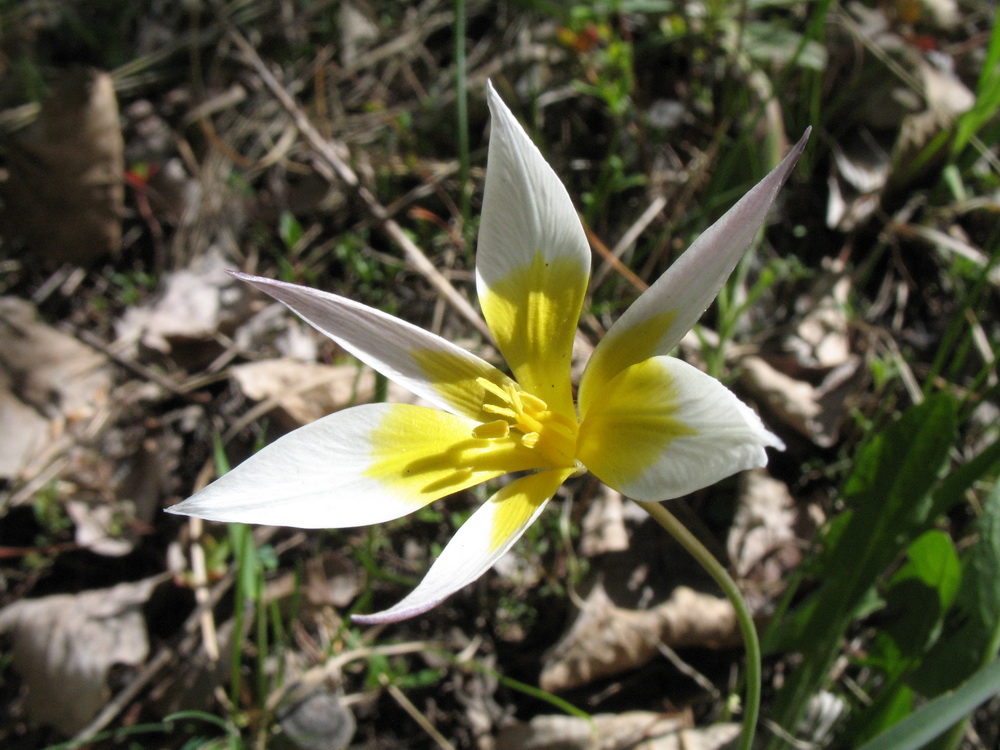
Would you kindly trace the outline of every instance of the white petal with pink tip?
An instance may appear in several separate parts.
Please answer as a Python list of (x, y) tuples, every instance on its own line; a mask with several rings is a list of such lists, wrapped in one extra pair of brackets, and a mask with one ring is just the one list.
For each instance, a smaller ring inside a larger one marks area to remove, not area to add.
[(422, 398), (449, 411), (480, 419), (488, 418), (480, 411), (486, 392), (475, 380), (484, 378), (499, 385), (509, 384), (511, 380), (494, 366), (439, 336), (373, 308), (333, 294), (302, 286), (232, 271), (233, 276), (249, 283), (283, 303), (311, 325), (335, 341), (354, 356)]
[(656, 282), (637, 299), (615, 323), (596, 347), (582, 378), (579, 391), (580, 413), (584, 416), (601, 387), (623, 369), (650, 357), (668, 353), (698, 320), (716, 296), (761, 227), (774, 199), (791, 172), (804, 149), (810, 134), (809, 129), (778, 166), (745, 195), (715, 223), (699, 236)]

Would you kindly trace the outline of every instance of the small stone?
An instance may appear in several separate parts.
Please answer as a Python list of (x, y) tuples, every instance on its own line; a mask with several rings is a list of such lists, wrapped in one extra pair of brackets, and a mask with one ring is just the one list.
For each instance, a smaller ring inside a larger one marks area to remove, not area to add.
[(279, 710), (279, 722), (284, 734), (282, 745), (300, 750), (342, 750), (348, 747), (354, 735), (356, 727), (354, 717), (340, 702), (336, 694), (323, 689), (318, 689), (297, 702), (288, 705)]

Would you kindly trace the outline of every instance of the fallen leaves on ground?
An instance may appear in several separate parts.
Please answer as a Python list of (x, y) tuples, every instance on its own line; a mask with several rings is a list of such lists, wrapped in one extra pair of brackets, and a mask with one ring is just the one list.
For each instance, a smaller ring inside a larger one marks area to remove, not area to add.
[[(279, 408), (279, 420), (283, 428), (289, 430), (308, 423), (351, 405), (371, 402), (376, 395), (376, 377), (374, 371), (354, 365), (329, 365), (286, 358), (276, 358), (247, 363), (233, 367), (230, 372), (240, 389), (248, 399), (261, 402), (266, 401), (274, 402)], [(413, 403), (411, 393), (390, 381), (387, 385), (387, 401)]]
[(149, 650), (147, 626), (142, 609), (162, 576), (133, 583), (121, 584), (112, 588), (17, 601), (0, 611), (0, 630), (12, 639), (11, 660), (27, 686), (27, 709), (33, 722), (50, 725), (67, 735), (72, 735), (85, 727), (110, 698), (109, 673), (115, 667), (137, 669), (147, 657)]
[(659, 655), (661, 643), (673, 649), (695, 646), (714, 648), (736, 647), (741, 642), (732, 605), (722, 597), (701, 593), (685, 586), (677, 586), (667, 600), (649, 610), (632, 610), (615, 606), (600, 583), (591, 590), (571, 628), (545, 658), (539, 682), (543, 689), (553, 692), (563, 691), (640, 667)]
[(527, 722), (518, 722), (504, 727), (497, 738), (495, 750), (719, 750), (735, 739), (739, 732), (739, 724), (726, 723), (698, 729), (685, 728), (681, 721), (666, 715), (649, 712), (634, 711), (617, 714), (598, 714), (588, 719), (561, 715), (540, 715)]
[(65, 433), (80, 433), (108, 405), (114, 372), (107, 357), (74, 337), (53, 328), (38, 320), (36, 307), (26, 300), (13, 297), (0, 298), (0, 339), (5, 343), (0, 349), (0, 477), (8, 479), (28, 479), (40, 470), (46, 458), (51, 459), (59, 450), (67, 450), (74, 440)]
[(221, 350), (217, 337), (220, 332), (232, 331), (245, 316), (246, 289), (225, 272), (231, 265), (217, 248), (194, 260), (191, 267), (170, 273), (161, 284), (161, 291), (153, 303), (129, 308), (115, 327), (119, 339), (165, 354), (170, 354), (186, 368), (193, 369), (208, 364)]

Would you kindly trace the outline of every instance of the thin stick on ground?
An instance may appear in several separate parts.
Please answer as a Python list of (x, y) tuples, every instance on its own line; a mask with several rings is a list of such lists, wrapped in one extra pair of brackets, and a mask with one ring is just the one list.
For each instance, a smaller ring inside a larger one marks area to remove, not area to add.
[(379, 676), (382, 684), (393, 698), (434, 741), (443, 750), (455, 750), (455, 746), (446, 739), (433, 725), (427, 717), (423, 715), (398, 687), (390, 683), (384, 674)]

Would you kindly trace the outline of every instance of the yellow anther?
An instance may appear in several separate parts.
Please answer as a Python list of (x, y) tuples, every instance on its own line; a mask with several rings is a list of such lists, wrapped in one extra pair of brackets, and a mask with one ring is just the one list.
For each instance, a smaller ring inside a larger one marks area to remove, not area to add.
[(543, 422), (539, 419), (525, 412), (521, 412), (517, 416), (516, 426), (524, 432), (526, 433), (533, 432), (541, 432), (543, 429)]
[(484, 404), (482, 408), (485, 412), (515, 419), (518, 417), (515, 411), (509, 408), (488, 404)]
[(524, 407), (520, 397), (521, 395), (519, 391), (515, 388), (508, 386), (508, 400), (513, 407), (515, 412), (519, 414), (524, 411)]
[(510, 426), (508, 422), (504, 420), (496, 420), (489, 422), (483, 423), (474, 428), (472, 432), (473, 436), (478, 439), (496, 439), (508, 437), (510, 430)]
[(487, 391), (495, 395), (503, 401), (510, 404), (510, 399), (507, 390), (503, 387), (496, 384), (482, 377), (478, 377), (475, 381)]
[(522, 392), (520, 394), (520, 398), (526, 410), (536, 413), (545, 412), (548, 408), (547, 403), (530, 393)]
[(477, 378), (477, 383), (484, 391), (497, 399), (501, 403), (484, 403), (482, 407), (483, 412), (500, 418), (479, 425), (473, 431), (473, 437), (484, 439), (506, 438), (512, 429), (521, 433), (520, 441), (523, 446), (539, 451), (556, 465), (573, 465), (578, 425), (575, 416), (550, 411), (545, 401), (532, 394), (522, 391), (516, 383), (510, 382), (500, 385), (485, 378)]

